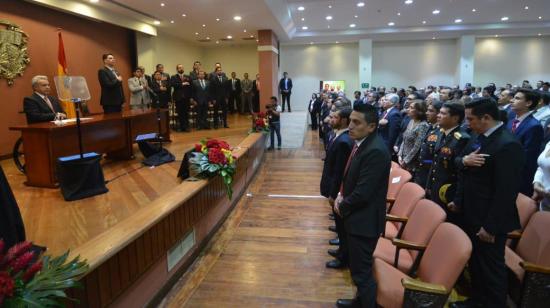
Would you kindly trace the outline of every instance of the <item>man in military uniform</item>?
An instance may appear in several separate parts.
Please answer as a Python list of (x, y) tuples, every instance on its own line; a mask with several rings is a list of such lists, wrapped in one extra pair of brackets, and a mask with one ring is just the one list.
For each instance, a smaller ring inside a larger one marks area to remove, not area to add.
[(459, 223), (457, 214), (448, 208), (448, 204), (454, 200), (460, 168), (455, 162), (457, 157), (462, 157), (464, 151), (470, 140), (470, 136), (460, 125), (464, 118), (464, 107), (461, 103), (444, 103), (438, 115), (438, 123), (440, 128), (439, 137), (435, 146), (434, 151), (433, 163), (430, 171), (430, 175), (426, 187), (427, 196), (433, 201), (437, 203), (445, 209), (447, 213), (447, 220), (454, 223)]
[(427, 182), (430, 169), (432, 165), (434, 151), (437, 141), (440, 129), (437, 123), (437, 116), (442, 105), (440, 102), (436, 102), (429, 105), (426, 113), (427, 117), (430, 127), (421, 145), (419, 156), (419, 162), (418, 167), (415, 172), (414, 178), (414, 182), (419, 185), (425, 188)]

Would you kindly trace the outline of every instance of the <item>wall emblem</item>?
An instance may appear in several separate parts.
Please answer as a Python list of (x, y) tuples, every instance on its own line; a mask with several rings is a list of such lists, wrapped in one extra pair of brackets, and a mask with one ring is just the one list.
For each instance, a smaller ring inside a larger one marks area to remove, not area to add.
[(30, 59), (28, 55), (27, 46), (28, 36), (19, 26), (8, 21), (0, 19), (0, 79), (6, 79), (9, 86), (13, 85), (15, 78), (22, 75), (28, 63), (30, 63)]

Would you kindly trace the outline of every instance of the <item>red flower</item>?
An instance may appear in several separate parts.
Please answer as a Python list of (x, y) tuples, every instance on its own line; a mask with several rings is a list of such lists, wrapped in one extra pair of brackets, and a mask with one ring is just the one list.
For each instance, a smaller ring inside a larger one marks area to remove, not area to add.
[(31, 248), (32, 244), (31, 242), (26, 241), (17, 244), (11, 247), (4, 258), (4, 262), (3, 263), (11, 262), (12, 260), (26, 252)]
[(200, 144), (195, 144), (195, 151), (197, 152), (201, 152), (202, 148), (202, 145)]
[(43, 264), (41, 260), (40, 260), (36, 262), (30, 267), (29, 267), (23, 276), (23, 280), (26, 282), (30, 281), (35, 275), (38, 272), (42, 269)]
[(208, 157), (210, 162), (214, 164), (218, 164), (223, 165), (227, 163), (227, 160), (225, 156), (222, 151), (218, 148), (213, 148), (209, 150)]
[(257, 119), (255, 125), (259, 127), (263, 127), (264, 125), (264, 120), (262, 119)]
[(213, 148), (220, 149), (224, 149), (229, 150), (230, 148), (229, 144), (227, 142), (219, 140), (213, 139), (212, 140), (208, 140), (206, 144), (207, 148), (211, 149)]
[(1, 305), (5, 297), (9, 297), (13, 296), (13, 294), (15, 287), (15, 283), (12, 277), (6, 272), (0, 272), (0, 303)]
[(266, 116), (265, 112), (259, 112), (258, 115), (258, 117), (264, 118)]
[(23, 254), (12, 261), (11, 260), (10, 266), (12, 269), (12, 273), (17, 273), (21, 271), (27, 267), (32, 260), (34, 256), (34, 252), (25, 252)]

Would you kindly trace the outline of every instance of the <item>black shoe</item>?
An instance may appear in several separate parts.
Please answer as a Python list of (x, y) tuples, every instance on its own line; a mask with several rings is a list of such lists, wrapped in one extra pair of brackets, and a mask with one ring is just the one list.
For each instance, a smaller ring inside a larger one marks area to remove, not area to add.
[(336, 307), (340, 308), (349, 307), (358, 307), (358, 300), (356, 299), (338, 299), (336, 302)]
[(224, 124), (224, 128), (229, 128), (229, 126), (225, 125)]
[(278, 146), (277, 150), (281, 150), (281, 146)]
[(330, 213), (328, 214), (329, 218), (334, 218), (334, 216), (335, 218), (334, 213)]
[(335, 217), (334, 216), (330, 216), (329, 219), (334, 221), (335, 219)]
[(339, 269), (346, 268), (347, 266), (347, 265), (338, 259), (334, 259), (334, 260), (329, 261), (326, 263), (326, 267), (328, 268)]
[(275, 148), (272, 147), (269, 147), (268, 146), (267, 151), (271, 151)]
[(449, 308), (480, 308), (484, 306), (480, 304), (471, 299), (468, 299), (464, 301), (460, 301), (454, 302), (449, 304)]
[(328, 251), (327, 251), (329, 255), (333, 257), (338, 258), (339, 254), (339, 249), (328, 249)]
[(334, 246), (340, 245), (339, 238), (336, 238), (329, 240), (329, 244), (332, 245), (336, 245)]
[(336, 227), (334, 226), (329, 226), (328, 229), (330, 231), (337, 233)]

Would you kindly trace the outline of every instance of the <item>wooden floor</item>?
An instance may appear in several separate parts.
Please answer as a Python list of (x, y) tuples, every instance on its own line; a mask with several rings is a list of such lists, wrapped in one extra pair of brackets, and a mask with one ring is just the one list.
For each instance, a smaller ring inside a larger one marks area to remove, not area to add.
[(303, 148), (267, 152), (265, 161), (248, 190), (250, 195), (243, 197), (225, 222), (196, 261), (175, 286), (162, 303), (164, 307), (333, 307), (337, 298), (352, 298), (354, 292), (348, 270), (325, 269), (325, 262), (331, 259), (327, 252), (330, 247), (327, 241), (336, 235), (326, 229), (333, 222), (328, 219), (329, 207), (325, 199), (319, 197), (319, 181), (322, 170), (321, 147), (315, 132), (307, 132)]
[(24, 185), (25, 176), (17, 170), (11, 159), (0, 162), (16, 198), (22, 214), (28, 239), (39, 245), (47, 246), (50, 253), (57, 255), (69, 249), (73, 249), (99, 234), (108, 230), (114, 225), (127, 218), (140, 208), (145, 207), (151, 202), (170, 190), (180, 183), (176, 176), (184, 152), (189, 149), (203, 137), (219, 138), (227, 141), (232, 145), (237, 145), (246, 137), (250, 124), (250, 117), (233, 115), (229, 117), (229, 129), (208, 130), (189, 133), (172, 133), (171, 138), (173, 142), (166, 146), (176, 157), (176, 162), (154, 168), (142, 167), (143, 157), (135, 145), (134, 151), (136, 158), (129, 161), (102, 161), (105, 180), (113, 180), (106, 185), (110, 191), (105, 194), (77, 201), (69, 202), (64, 201), (59, 190), (30, 187)]

